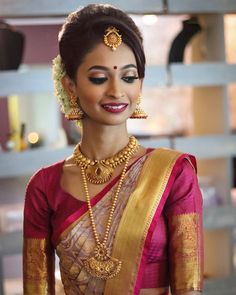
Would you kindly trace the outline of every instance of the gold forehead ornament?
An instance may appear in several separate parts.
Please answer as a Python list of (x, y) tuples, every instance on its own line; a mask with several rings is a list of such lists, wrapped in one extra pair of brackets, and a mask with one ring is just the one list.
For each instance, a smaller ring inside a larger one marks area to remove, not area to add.
[(104, 35), (104, 42), (106, 46), (110, 47), (113, 51), (117, 49), (121, 44), (122, 42), (122, 38), (121, 34), (117, 33), (119, 32), (119, 30), (112, 26), (111, 26), (107, 28)]

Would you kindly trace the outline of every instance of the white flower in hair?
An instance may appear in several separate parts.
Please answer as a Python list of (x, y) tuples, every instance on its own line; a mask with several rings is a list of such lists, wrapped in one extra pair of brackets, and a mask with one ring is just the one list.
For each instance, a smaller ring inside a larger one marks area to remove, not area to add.
[(69, 99), (66, 93), (62, 84), (62, 79), (65, 75), (66, 74), (63, 63), (62, 62), (61, 56), (58, 54), (56, 58), (53, 59), (52, 64), (53, 64), (52, 68), (52, 72), (54, 84), (54, 88), (55, 94), (60, 104), (61, 109), (63, 113), (67, 114), (70, 113), (70, 108), (71, 110)]

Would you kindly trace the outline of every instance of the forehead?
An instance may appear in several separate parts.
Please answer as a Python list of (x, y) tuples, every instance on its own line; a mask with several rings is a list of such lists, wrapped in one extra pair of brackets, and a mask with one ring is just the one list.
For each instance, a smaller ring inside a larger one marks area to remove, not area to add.
[(136, 62), (135, 56), (133, 52), (127, 45), (123, 43), (114, 51), (113, 51), (103, 43), (99, 43), (97, 46), (92, 49), (89, 53), (85, 55), (84, 59), (80, 67), (85, 68), (83, 67), (88, 68), (94, 65), (100, 65), (105, 66), (109, 68), (113, 68), (114, 66), (121, 67), (128, 64), (132, 64), (137, 65)]

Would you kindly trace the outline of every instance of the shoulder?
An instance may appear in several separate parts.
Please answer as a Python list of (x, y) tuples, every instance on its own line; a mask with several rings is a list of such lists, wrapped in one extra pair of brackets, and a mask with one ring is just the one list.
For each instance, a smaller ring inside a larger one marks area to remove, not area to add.
[(62, 160), (47, 166), (45, 166), (36, 171), (31, 177), (28, 183), (27, 189), (30, 187), (39, 187), (43, 188), (44, 187), (46, 183), (50, 183), (51, 182), (60, 175), (61, 170), (62, 172), (63, 165), (65, 161), (63, 160)]
[(165, 164), (170, 163), (174, 168), (178, 170), (180, 169), (184, 169), (185, 165), (187, 167), (191, 167), (191, 169), (196, 171), (197, 170), (196, 159), (193, 155), (176, 150), (167, 148), (158, 148), (152, 149), (154, 148), (148, 148), (147, 150), (151, 152), (151, 160), (156, 161), (157, 163), (165, 165)]

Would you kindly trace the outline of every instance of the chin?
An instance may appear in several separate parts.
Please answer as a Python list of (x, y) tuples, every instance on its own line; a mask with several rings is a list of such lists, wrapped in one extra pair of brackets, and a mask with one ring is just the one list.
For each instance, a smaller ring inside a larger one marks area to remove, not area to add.
[(100, 121), (102, 124), (111, 126), (122, 125), (126, 124), (126, 123), (128, 119), (128, 117), (124, 116), (126, 117), (122, 117), (118, 116), (120, 117), (116, 116), (118, 117), (109, 118), (105, 119), (105, 118), (101, 121)]

